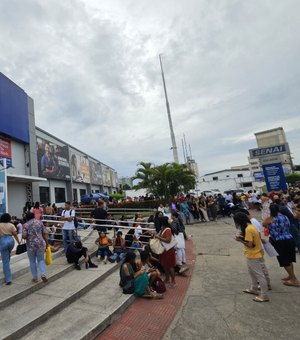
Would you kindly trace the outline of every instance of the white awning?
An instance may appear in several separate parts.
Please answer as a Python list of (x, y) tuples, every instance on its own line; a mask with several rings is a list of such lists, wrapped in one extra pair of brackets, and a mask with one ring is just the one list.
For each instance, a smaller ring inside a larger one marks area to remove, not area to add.
[(47, 179), (45, 178), (33, 176), (22, 175), (12, 174), (7, 174), (7, 181), (10, 182), (28, 183), (44, 181), (47, 181)]

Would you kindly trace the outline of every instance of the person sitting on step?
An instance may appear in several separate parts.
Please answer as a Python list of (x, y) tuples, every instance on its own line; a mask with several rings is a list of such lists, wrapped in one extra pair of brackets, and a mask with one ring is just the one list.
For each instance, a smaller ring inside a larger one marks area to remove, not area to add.
[(117, 237), (113, 240), (113, 254), (108, 260), (112, 263), (114, 263), (116, 261), (118, 262), (122, 260), (126, 255), (126, 251), (125, 240), (122, 236), (122, 231), (118, 231), (117, 233)]
[(108, 257), (111, 253), (109, 249), (109, 246), (113, 245), (111, 239), (109, 239), (104, 231), (100, 231), (102, 232), (99, 232), (99, 237), (96, 239), (95, 244), (98, 245), (98, 250), (97, 255), (99, 263), (103, 258), (104, 265), (105, 264), (107, 263), (107, 259)]
[(97, 268), (98, 266), (94, 264), (91, 260), (91, 258), (88, 254), (88, 250), (85, 246), (84, 248), (81, 241), (77, 241), (75, 242), (70, 244), (67, 249), (66, 256), (68, 263), (74, 263), (75, 269), (80, 270), (81, 270), (80, 263), (79, 265), (79, 260), (83, 255), (86, 268), (86, 269), (91, 268)]

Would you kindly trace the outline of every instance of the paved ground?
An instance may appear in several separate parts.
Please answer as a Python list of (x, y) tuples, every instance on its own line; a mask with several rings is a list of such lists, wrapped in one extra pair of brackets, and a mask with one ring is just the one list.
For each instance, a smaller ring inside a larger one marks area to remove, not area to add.
[(135, 300), (133, 304), (123, 313), (121, 317), (104, 331), (97, 339), (102, 340), (115, 340), (124, 339), (137, 340), (141, 339), (146, 340), (156, 340), (161, 339), (169, 327), (178, 310), (182, 304), (192, 276), (192, 271), (195, 264), (195, 253), (193, 243), (193, 241), (187, 241), (186, 246), (186, 252), (187, 262), (191, 269), (188, 276), (184, 277), (180, 276), (176, 276), (176, 283), (177, 285), (175, 289), (168, 289), (164, 295), (164, 299), (160, 300), (151, 300), (139, 298)]
[[(236, 232), (232, 219), (227, 218), (207, 224), (199, 224), (192, 226), (187, 226), (187, 232), (193, 236), (196, 252), (196, 261), (191, 282), (183, 303), (165, 336), (164, 340), (210, 339), (214, 340), (225, 339), (288, 339), (293, 340), (300, 339), (300, 288), (287, 287), (282, 284), (281, 279), (285, 274), (283, 269), (279, 268), (276, 258), (271, 258), (266, 255), (266, 261), (270, 274), (273, 289), (270, 293), (270, 303), (257, 303), (252, 301), (253, 296), (242, 293), (243, 289), (249, 287), (250, 282), (243, 253), (243, 246), (233, 239)], [(300, 279), (300, 256), (297, 254), (296, 274)]]

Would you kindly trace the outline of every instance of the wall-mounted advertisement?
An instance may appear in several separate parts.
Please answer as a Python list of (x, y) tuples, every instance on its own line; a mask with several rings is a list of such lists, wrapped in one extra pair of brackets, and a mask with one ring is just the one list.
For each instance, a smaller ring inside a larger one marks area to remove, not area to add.
[(110, 187), (111, 186), (111, 182), (110, 169), (104, 166), (102, 166), (103, 180), (103, 185), (107, 187)]
[(29, 143), (29, 129), (28, 106), (27, 95), (23, 89), (22, 89), (0, 72), (0, 118), (1, 116), (0, 132), (6, 135), (26, 143)]
[(68, 148), (66, 145), (60, 146), (54, 143), (44, 139), (40, 137), (37, 137), (37, 152), (38, 162), (39, 176), (42, 177), (57, 179), (70, 179), (70, 172), (69, 159)]
[(102, 172), (100, 163), (97, 163), (93, 161), (90, 161), (90, 166), (91, 182), (92, 184), (101, 185), (103, 182), (102, 176)]
[(71, 168), (71, 174), (73, 182), (90, 183), (90, 170), (89, 161), (87, 156), (83, 156), (79, 154), (72, 151), (71, 154), (70, 160)]
[(111, 175), (111, 186), (114, 188), (116, 188), (116, 173), (112, 170), (110, 171)]
[(0, 159), (0, 217), (3, 213), (7, 212), (7, 187), (6, 170), (7, 166), (6, 161), (6, 159)]
[(8, 168), (12, 166), (12, 155), (11, 140), (7, 138), (0, 136), (0, 158), (5, 158), (6, 160), (6, 167)]

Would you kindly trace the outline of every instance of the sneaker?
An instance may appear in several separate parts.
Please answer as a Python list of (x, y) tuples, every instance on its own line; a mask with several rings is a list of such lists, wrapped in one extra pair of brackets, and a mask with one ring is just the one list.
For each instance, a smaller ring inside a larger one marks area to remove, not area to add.
[(75, 264), (75, 269), (77, 270), (81, 270), (81, 268), (79, 264)]
[(31, 281), (33, 282), (31, 283), (38, 283), (38, 279), (34, 279), (34, 277)]
[(6, 282), (6, 285), (11, 285), (13, 283), (11, 282)]
[(89, 267), (89, 263), (86, 262), (85, 264), (85, 268), (88, 269)]
[(91, 262), (89, 264), (89, 268), (97, 268), (99, 267), (95, 264)]
[(115, 262), (112, 258), (108, 258), (108, 260), (110, 263), (114, 263)]
[(44, 283), (47, 283), (48, 281), (47, 277), (46, 276), (42, 276), (41, 278)]
[(190, 269), (186, 266), (182, 266), (179, 271), (179, 274), (183, 274), (189, 270)]

